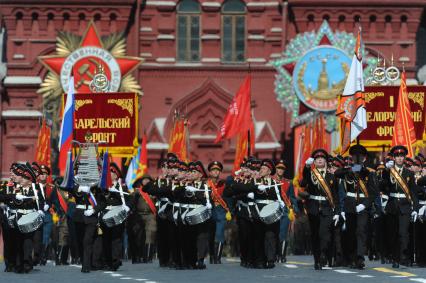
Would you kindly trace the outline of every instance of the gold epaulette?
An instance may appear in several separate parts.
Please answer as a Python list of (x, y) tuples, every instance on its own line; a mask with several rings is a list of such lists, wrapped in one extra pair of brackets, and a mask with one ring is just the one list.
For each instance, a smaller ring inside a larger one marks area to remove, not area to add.
[(376, 172), (376, 170), (369, 167), (366, 167), (366, 168), (369, 172), (374, 173)]

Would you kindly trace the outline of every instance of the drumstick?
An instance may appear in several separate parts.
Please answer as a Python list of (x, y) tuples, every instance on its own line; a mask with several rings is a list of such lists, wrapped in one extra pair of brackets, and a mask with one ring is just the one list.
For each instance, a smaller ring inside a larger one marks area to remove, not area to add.
[[(279, 183), (281, 184), (276, 184), (265, 186), (265, 188), (269, 188), (282, 185), (285, 183)], [(255, 184), (258, 185), (262, 185), (260, 184)]]
[[(109, 192), (120, 193), (119, 191), (107, 191)], [(123, 194), (128, 195), (130, 194), (126, 192), (122, 192)]]
[(22, 199), (35, 199), (35, 197), (33, 196), (22, 196)]

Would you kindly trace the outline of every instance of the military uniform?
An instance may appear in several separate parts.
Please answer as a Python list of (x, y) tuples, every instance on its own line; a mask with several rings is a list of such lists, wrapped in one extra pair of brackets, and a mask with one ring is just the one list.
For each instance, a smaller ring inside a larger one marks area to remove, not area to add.
[(84, 273), (90, 272), (92, 263), (92, 258), (94, 242), (96, 238), (98, 230), (98, 215), (105, 207), (105, 199), (99, 187), (91, 187), (88, 192), (83, 191), (76, 185), (70, 192), (75, 199), (76, 203), (76, 207), (73, 213), (72, 217), (75, 227), (79, 253), (82, 259), (82, 267), (81, 271)]
[[(291, 180), (285, 178), (276, 174), (275, 179), (277, 183), (283, 184), (279, 186), (282, 200), (285, 202), (285, 206), (283, 215), (280, 220), (279, 240), (279, 244), (277, 252), (277, 261), (281, 261), (281, 263), (285, 263), (287, 261), (286, 257), (288, 244), (288, 235), (290, 224), (294, 219), (290, 219), (290, 217), (294, 217), (294, 213), (298, 214), (299, 212), (297, 201), (295, 194), (294, 187)], [(283, 160), (279, 160), (276, 165), (276, 169), (281, 169), (285, 170), (286, 168)]]
[(160, 267), (167, 267), (165, 266), (180, 268), (182, 265), (181, 244), (178, 238), (178, 226), (175, 222), (173, 216), (173, 203), (175, 200), (171, 189), (176, 187), (176, 181), (169, 179), (159, 179), (155, 182), (151, 182), (142, 187), (142, 191), (157, 198), (157, 207), (158, 211), (157, 224), (158, 242), (157, 247)]
[[(225, 181), (218, 179), (208, 178), (207, 184), (211, 191), (211, 195), (213, 208), (212, 209), (212, 213), (209, 242), (210, 258), (210, 263), (217, 264), (221, 264), (221, 258), (223, 249), (225, 242), (225, 225), (227, 216), (230, 221), (231, 214), (228, 205), (223, 197), (223, 193), (225, 188)], [(208, 166), (208, 171), (218, 170), (221, 172), (223, 169), (223, 164), (217, 161), (212, 161)]]
[[(416, 262), (419, 267), (426, 267), (426, 244), (424, 240), (426, 237), (426, 190), (426, 176), (422, 176), (421, 171), (415, 172), (415, 181), (417, 185), (417, 195), (419, 206), (419, 220), (416, 224), (415, 228), (416, 258)], [(425, 158), (419, 154), (415, 159), (415, 165), (421, 170), (421, 168), (426, 166), (425, 162)]]
[[(385, 208), (385, 211), (389, 216), (387, 225), (388, 229), (387, 234), (390, 238), (390, 242), (392, 243), (392, 252), (393, 267), (397, 268), (401, 262), (404, 265), (409, 264), (409, 256), (408, 252), (410, 217), (417, 217), (417, 210), (418, 206), (417, 195), (415, 184), (414, 174), (402, 166), (387, 163), (387, 169), (383, 174), (383, 179), (384, 185), (382, 188), (383, 192), (390, 197)], [(395, 156), (401, 155), (404, 156), (409, 152), (404, 146), (396, 146), (391, 149), (391, 153)], [(391, 170), (396, 173), (391, 174)], [(399, 183), (397, 178), (401, 180)]]
[[(345, 168), (338, 169), (335, 173), (335, 177), (342, 179), (345, 193), (343, 204), (341, 208), (342, 215), (346, 218), (346, 226), (345, 239), (346, 237), (345, 253), (353, 267), (363, 269), (365, 265), (365, 261), (364, 256), (367, 250), (366, 246), (367, 242), (367, 230), (370, 216), (369, 213), (377, 191), (377, 183), (376, 176), (373, 170), (368, 170), (362, 163), (358, 163), (357, 171), (353, 171), (353, 157), (350, 157), (350, 161)], [(367, 157), (367, 151), (362, 145), (355, 145), (350, 148), (349, 152), (351, 156), (359, 155), (363, 157)]]
[[(14, 192), (18, 185), (14, 181), (10, 180), (10, 181), (3, 185), (0, 193), (1, 213), (0, 215), (1, 219), (3, 246), (4, 250), (3, 251), (5, 267), (5, 272), (10, 272), (14, 271), (16, 263), (16, 250), (13, 249), (13, 242), (15, 241), (13, 236), (16, 232), (16, 223), (8, 221), (10, 217), (14, 217), (15, 213), (10, 212), (14, 206), (15, 198)], [(12, 171), (15, 165), (12, 163), (11, 170), (11, 175), (15, 175)]]
[(56, 265), (68, 265), (68, 257), (70, 249), (71, 239), (71, 232), (69, 228), (70, 220), (68, 216), (69, 209), (70, 205), (69, 201), (70, 197), (68, 192), (61, 189), (59, 181), (57, 182), (52, 193), (51, 201), (54, 208), (55, 213), (58, 218), (58, 222), (54, 225), (56, 229), (58, 238), (56, 250), (55, 255), (55, 261)]
[(241, 266), (250, 268), (255, 267), (256, 263), (255, 245), (254, 220), (256, 211), (253, 193), (246, 193), (252, 189), (246, 187), (251, 187), (251, 179), (248, 175), (250, 173), (244, 173), (243, 171), (259, 170), (260, 164), (257, 160), (249, 159), (241, 164), (240, 175), (234, 178), (234, 180), (229, 187), (225, 188), (224, 195), (226, 197), (233, 198), (236, 205), (236, 214), (238, 230), (238, 237), (239, 241)]
[(154, 200), (150, 198), (150, 196), (142, 191), (143, 186), (142, 181), (145, 179), (151, 179), (148, 175), (144, 175), (143, 177), (135, 181), (133, 186), (135, 189), (133, 196), (133, 210), (131, 218), (132, 225), (132, 231), (134, 239), (134, 253), (132, 256), (132, 261), (142, 259), (144, 263), (152, 262), (153, 255), (155, 251), (155, 246), (157, 227), (156, 217), (157, 215), (157, 210), (154, 204)]
[[(337, 183), (333, 175), (327, 171), (325, 167), (317, 170), (321, 177), (314, 175), (313, 169), (305, 165), (303, 172), (303, 178), (301, 183), (301, 187), (305, 187), (307, 193), (306, 206), (311, 232), (311, 240), (315, 264), (315, 269), (321, 269), (326, 263), (329, 257), (331, 241), (333, 220), (337, 221), (339, 217), (339, 210), (338, 191), (336, 187), (335, 187)], [(325, 150), (319, 149), (313, 152), (311, 156), (312, 163), (316, 158), (324, 158), (326, 161), (328, 154)], [(327, 193), (318, 178), (322, 179), (327, 187)]]
[[(19, 168), (21, 177), (30, 181), (20, 187), (17, 195), (23, 196), (23, 199), (15, 201), (13, 209), (16, 213), (16, 219), (18, 222), (21, 217), (30, 213), (37, 212), (43, 216), (44, 214), (42, 210), (44, 206), (44, 200), (40, 190), (37, 190), (36, 186), (32, 186), (30, 182), (34, 184), (36, 180), (36, 176), (34, 172), (31, 168), (31, 166), (21, 165)], [(23, 272), (28, 273), (33, 269), (33, 260), (32, 256), (33, 252), (33, 242), (34, 232), (26, 233), (21, 232), (19, 229), (15, 229), (15, 235), (14, 242), (16, 246), (14, 248), (16, 251), (16, 271), (19, 273)], [(31, 198), (24, 198), (29, 197)]]

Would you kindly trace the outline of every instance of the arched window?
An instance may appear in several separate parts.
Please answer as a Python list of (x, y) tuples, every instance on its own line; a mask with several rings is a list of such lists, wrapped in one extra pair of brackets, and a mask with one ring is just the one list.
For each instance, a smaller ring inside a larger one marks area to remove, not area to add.
[(222, 9), (222, 62), (245, 62), (245, 18), (246, 8), (244, 2), (237, 0), (228, 0), (223, 4)]
[(199, 61), (200, 59), (200, 6), (197, 0), (181, 0), (177, 7), (177, 22), (178, 29), (177, 33), (178, 41), (177, 47), (178, 61), (190, 62)]

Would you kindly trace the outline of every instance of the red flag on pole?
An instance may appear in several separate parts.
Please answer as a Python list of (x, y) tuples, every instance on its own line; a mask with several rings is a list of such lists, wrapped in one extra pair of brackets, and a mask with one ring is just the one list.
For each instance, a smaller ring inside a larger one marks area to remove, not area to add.
[(51, 144), (50, 140), (51, 136), (51, 131), (50, 127), (47, 126), (45, 119), (43, 119), (41, 127), (39, 132), (37, 144), (36, 149), (35, 160), (38, 164), (45, 165), (51, 168)]
[(241, 86), (228, 108), (228, 110), (221, 127), (218, 133), (215, 141), (216, 143), (224, 139), (229, 139), (239, 133), (247, 134), (252, 124), (251, 109), (250, 102), (251, 104), (251, 77), (249, 73)]
[(392, 146), (403, 145), (407, 147), (408, 151), (408, 156), (413, 158), (414, 154), (412, 146), (416, 141), (416, 136), (415, 132), (414, 125), (411, 113), (411, 108), (409, 103), (406, 82), (406, 75), (404, 70), (401, 76), (401, 83), (399, 91), (399, 95), (398, 99), (397, 110), (395, 118), (393, 139), (392, 140)]
[(176, 154), (180, 160), (187, 162), (188, 160), (187, 136), (187, 123), (186, 119), (176, 118), (169, 140), (169, 149), (168, 151)]
[[(236, 145), (236, 149), (234, 162), (233, 171), (234, 172), (240, 169), (240, 165), (246, 156), (247, 158), (249, 154), (252, 155), (254, 154), (254, 141), (255, 137), (254, 132), (254, 125), (252, 124), (249, 131), (244, 132), (240, 132), (237, 136)], [(249, 145), (250, 147), (250, 153), (249, 150)]]
[(140, 178), (141, 177), (146, 173), (148, 168), (147, 147), (147, 137), (145, 133), (144, 133), (141, 145), (141, 148), (140, 153), (137, 160), (136, 159), (137, 168), (136, 175), (136, 179)]

